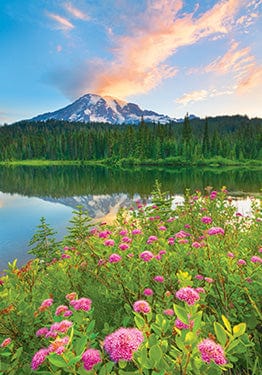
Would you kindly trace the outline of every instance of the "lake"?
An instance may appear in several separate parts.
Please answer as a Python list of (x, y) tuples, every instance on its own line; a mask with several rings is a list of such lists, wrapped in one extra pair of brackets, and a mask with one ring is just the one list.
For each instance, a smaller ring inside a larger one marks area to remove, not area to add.
[(18, 258), (18, 264), (21, 265), (30, 258), (28, 252), (28, 244), (40, 222), (40, 218), (44, 216), (46, 220), (58, 233), (57, 238), (62, 238), (65, 233), (74, 208), (81, 203), (88, 211), (90, 216), (94, 218), (102, 218), (110, 212), (117, 210), (120, 205), (127, 206), (133, 201), (141, 197), (146, 199), (150, 197), (156, 178), (162, 185), (162, 190), (174, 195), (182, 196), (187, 187), (192, 191), (196, 189), (204, 190), (207, 185), (219, 190), (225, 184), (231, 195), (240, 197), (258, 194), (261, 188), (262, 170), (245, 169), (241, 167), (237, 168), (218, 168), (214, 169), (188, 168), (142, 168), (122, 169), (99, 167), (75, 166), (61, 166), (39, 167), (18, 166), (14, 167), (0, 167), (0, 270), (4, 269), (8, 262)]

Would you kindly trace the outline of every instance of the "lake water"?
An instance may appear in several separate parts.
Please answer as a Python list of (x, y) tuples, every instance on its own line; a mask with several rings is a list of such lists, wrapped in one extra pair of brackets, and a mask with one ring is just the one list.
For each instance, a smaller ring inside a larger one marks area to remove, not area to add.
[(225, 184), (231, 195), (238, 196), (248, 196), (257, 194), (261, 190), (262, 170), (246, 170), (242, 168), (228, 169), (172, 168), (135, 168), (127, 170), (110, 168), (78, 166), (40, 167), (32, 167), (20, 166), (18, 167), (0, 167), (0, 271), (6, 267), (8, 262), (18, 258), (18, 264), (21, 265), (31, 257), (27, 254), (28, 244), (40, 222), (40, 218), (44, 216), (46, 220), (58, 233), (57, 238), (62, 238), (65, 233), (74, 208), (81, 203), (87, 209), (91, 217), (102, 218), (111, 211), (116, 209), (121, 205), (129, 205), (131, 201), (140, 197), (147, 199), (152, 191), (156, 179), (161, 182), (163, 191), (168, 191), (173, 195), (182, 196), (186, 188), (203, 190), (207, 186), (211, 186), (215, 189), (219, 189)]

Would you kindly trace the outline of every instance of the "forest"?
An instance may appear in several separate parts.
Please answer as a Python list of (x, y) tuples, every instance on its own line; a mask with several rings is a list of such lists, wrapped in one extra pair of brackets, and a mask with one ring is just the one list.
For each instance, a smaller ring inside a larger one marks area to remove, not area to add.
[(181, 161), (190, 163), (219, 157), (234, 161), (261, 160), (262, 156), (261, 148), (262, 140), (262, 119), (256, 118), (250, 119), (246, 116), (235, 115), (237, 116), (223, 116), (203, 119), (195, 118), (190, 120), (187, 115), (182, 123), (158, 124), (146, 123), (142, 117), (139, 125), (114, 125), (103, 123), (85, 123), (50, 120), (43, 122), (34, 122), (27, 120), (10, 125), (0, 126), (0, 161), (30, 160), (34, 159), (59, 160), (76, 160), (83, 161), (106, 160), (115, 161), (124, 160), (131, 163), (135, 160), (156, 162), (163, 160), (170, 164)]

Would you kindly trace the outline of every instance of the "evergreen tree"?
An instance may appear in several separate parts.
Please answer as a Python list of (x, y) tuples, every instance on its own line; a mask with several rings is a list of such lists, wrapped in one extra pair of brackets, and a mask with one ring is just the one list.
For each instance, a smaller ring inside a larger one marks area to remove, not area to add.
[(205, 158), (209, 157), (210, 153), (210, 146), (209, 135), (208, 124), (208, 120), (206, 117), (205, 122), (204, 133), (203, 137), (202, 146), (202, 153)]

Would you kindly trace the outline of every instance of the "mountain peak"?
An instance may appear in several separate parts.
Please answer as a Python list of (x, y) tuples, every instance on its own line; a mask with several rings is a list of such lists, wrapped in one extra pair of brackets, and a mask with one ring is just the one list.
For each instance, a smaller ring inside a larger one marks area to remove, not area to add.
[(42, 114), (31, 119), (31, 121), (46, 121), (50, 119), (63, 120), (73, 122), (101, 122), (115, 124), (138, 124), (143, 116), (144, 120), (148, 122), (157, 122), (164, 124), (177, 120), (172, 119), (168, 116), (148, 110), (143, 110), (136, 104), (127, 102), (111, 96), (101, 96), (97, 94), (87, 93), (69, 105), (56, 111)]

